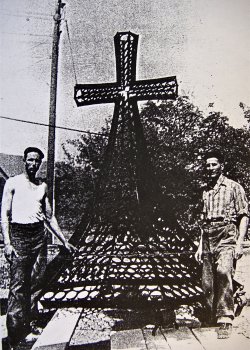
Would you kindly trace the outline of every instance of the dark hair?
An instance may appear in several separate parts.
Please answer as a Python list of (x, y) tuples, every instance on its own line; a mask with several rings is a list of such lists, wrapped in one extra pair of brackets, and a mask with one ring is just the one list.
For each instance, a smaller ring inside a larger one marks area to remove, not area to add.
[(223, 163), (224, 161), (224, 157), (220, 150), (216, 149), (214, 149), (207, 151), (207, 153), (205, 155), (205, 160), (207, 160), (209, 158), (217, 158), (220, 163)]
[(44, 154), (39, 148), (35, 147), (29, 147), (25, 149), (24, 154), (24, 158), (22, 159), (26, 160), (27, 156), (28, 153), (35, 152), (39, 154), (41, 161), (44, 157)]

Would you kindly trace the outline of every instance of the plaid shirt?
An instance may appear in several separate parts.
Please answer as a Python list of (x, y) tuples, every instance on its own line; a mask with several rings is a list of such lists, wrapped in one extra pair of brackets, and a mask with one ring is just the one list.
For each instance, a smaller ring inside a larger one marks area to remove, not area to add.
[(246, 197), (245, 192), (241, 185), (234, 181), (229, 179), (221, 174), (214, 188), (207, 188), (203, 193), (203, 220), (227, 220), (233, 222), (237, 222), (240, 216), (245, 215), (249, 216), (248, 206), (248, 202)]

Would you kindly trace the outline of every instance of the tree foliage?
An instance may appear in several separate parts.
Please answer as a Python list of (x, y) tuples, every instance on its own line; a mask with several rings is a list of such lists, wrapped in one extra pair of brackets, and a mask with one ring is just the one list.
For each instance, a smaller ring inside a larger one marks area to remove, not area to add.
[[(222, 113), (218, 112), (205, 116), (185, 96), (173, 101), (163, 102), (159, 104), (148, 102), (142, 110), (140, 115), (143, 126), (150, 162), (149, 174), (160, 189), (165, 205), (165, 210), (170, 212), (178, 224), (188, 232), (192, 238), (198, 237), (197, 219), (199, 215), (202, 186), (205, 180), (203, 173), (203, 157), (206, 151), (211, 148), (218, 148), (224, 153), (226, 160), (225, 174), (242, 184), (250, 197), (250, 177), (249, 173), (250, 151), (250, 132), (246, 128), (236, 129), (229, 125), (228, 120)], [(109, 122), (102, 131), (105, 136), (85, 134), (75, 141), (69, 141), (65, 146), (65, 153), (68, 159), (58, 166), (57, 174), (56, 193), (57, 213), (66, 228), (72, 232), (76, 226), (85, 210), (88, 202), (97, 195), (95, 190), (100, 176), (104, 168), (103, 160), (104, 150), (107, 145), (107, 135), (109, 131)], [(132, 181), (135, 171), (132, 165), (135, 161), (136, 153), (131, 144), (135, 145), (136, 141), (129, 131), (129, 124), (124, 121), (124, 129), (120, 128), (120, 133), (118, 138), (113, 156), (116, 165), (109, 174), (108, 178), (111, 183), (111, 188), (115, 193), (119, 187), (120, 194), (119, 201), (123, 206), (124, 217), (130, 217), (132, 221), (134, 206), (126, 199), (133, 189)], [(118, 205), (118, 200), (112, 201), (108, 200), (106, 204), (107, 210)], [(67, 145), (73, 146), (74, 152), (67, 151)], [(106, 191), (103, 186), (100, 191)]]

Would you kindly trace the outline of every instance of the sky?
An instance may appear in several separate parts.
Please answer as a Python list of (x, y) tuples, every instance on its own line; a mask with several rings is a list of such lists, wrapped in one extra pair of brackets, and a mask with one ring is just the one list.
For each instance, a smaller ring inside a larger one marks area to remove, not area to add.
[[(206, 114), (215, 111), (220, 111), (229, 118), (229, 123), (235, 127), (241, 127), (246, 123), (239, 105), (241, 101), (250, 107), (250, 4), (249, 0), (91, 0), (67, 0), (64, 9), (61, 31), (59, 58), (59, 72), (57, 102), (57, 126), (99, 132), (104, 124), (105, 119), (113, 113), (113, 104), (105, 104), (97, 106), (77, 107), (73, 98), (74, 87), (75, 83), (103, 83), (116, 81), (113, 37), (117, 32), (130, 31), (139, 35), (139, 43), (137, 61), (137, 79), (149, 79), (176, 75), (179, 86), (179, 94), (189, 96), (190, 100)], [(48, 127), (10, 120), (5, 118), (17, 119), (45, 124), (49, 123), (49, 97), (53, 22), (56, 0), (0, 0), (0, 152), (11, 154), (22, 154), (25, 147), (32, 145), (42, 148), (46, 154), (47, 147)], [(81, 133), (56, 129), (56, 159), (63, 159), (62, 143), (69, 139), (77, 139)]]

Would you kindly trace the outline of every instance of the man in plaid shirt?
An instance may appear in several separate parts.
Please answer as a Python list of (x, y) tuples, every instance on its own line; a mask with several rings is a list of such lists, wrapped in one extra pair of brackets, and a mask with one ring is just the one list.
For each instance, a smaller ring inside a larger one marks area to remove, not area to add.
[(207, 186), (203, 193), (203, 209), (202, 218), (203, 222), (200, 241), (195, 257), (198, 262), (203, 263), (202, 272), (202, 286), (206, 301), (207, 310), (209, 314), (209, 320), (212, 324), (215, 320), (219, 326), (218, 333), (218, 339), (227, 338), (231, 335), (234, 314), (233, 277), (236, 266), (236, 261), (242, 257), (243, 253), (243, 243), (248, 227), (249, 219), (248, 202), (244, 190), (241, 185), (234, 181), (229, 179), (222, 174), (223, 170), (223, 159), (221, 154), (217, 150), (208, 152), (206, 158)]

